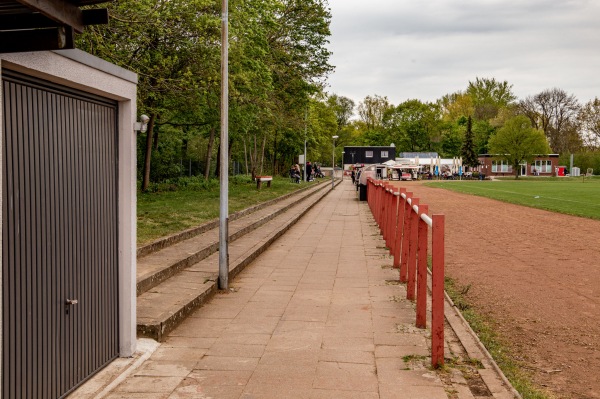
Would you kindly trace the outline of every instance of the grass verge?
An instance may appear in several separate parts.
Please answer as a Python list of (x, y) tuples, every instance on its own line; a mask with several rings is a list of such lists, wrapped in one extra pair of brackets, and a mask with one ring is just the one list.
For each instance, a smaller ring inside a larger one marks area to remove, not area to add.
[(495, 332), (494, 324), (494, 320), (477, 312), (468, 301), (467, 296), (470, 286), (461, 286), (453, 279), (446, 277), (445, 282), (445, 287), (446, 291), (452, 300), (494, 359), (500, 368), (516, 390), (522, 395), (523, 399), (553, 399), (552, 395), (536, 387), (533, 383), (531, 373), (524, 368), (522, 363), (516, 360), (509, 344)]
[(522, 178), (518, 179), (505, 179), (493, 181), (451, 181), (429, 182), (425, 185), (442, 188), (462, 193), (480, 196), (511, 203), (566, 214), (600, 220), (600, 203), (596, 200), (600, 195), (600, 178), (549, 178)]
[[(137, 241), (138, 245), (196, 226), (219, 217), (219, 205), (220, 189), (218, 180), (205, 181), (200, 178), (184, 178), (175, 182), (151, 185), (149, 192), (138, 191), (137, 206)], [(303, 188), (308, 184), (318, 184), (314, 182), (296, 184), (291, 182), (289, 178), (274, 177), (271, 187), (267, 188), (265, 183), (260, 191), (256, 189), (256, 183), (246, 176), (238, 176), (230, 179), (229, 184), (229, 212), (232, 213)]]

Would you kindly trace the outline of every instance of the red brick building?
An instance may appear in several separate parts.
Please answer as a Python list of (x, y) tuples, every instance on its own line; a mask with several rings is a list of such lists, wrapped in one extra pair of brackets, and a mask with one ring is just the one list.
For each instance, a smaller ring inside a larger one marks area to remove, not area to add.
[[(519, 176), (556, 176), (556, 172), (558, 165), (559, 154), (550, 154), (536, 157), (532, 163), (523, 162), (518, 171)], [(514, 176), (515, 172), (512, 166), (505, 160), (500, 159), (497, 155), (489, 154), (480, 154), (478, 157), (480, 164), (477, 170), (487, 176)]]

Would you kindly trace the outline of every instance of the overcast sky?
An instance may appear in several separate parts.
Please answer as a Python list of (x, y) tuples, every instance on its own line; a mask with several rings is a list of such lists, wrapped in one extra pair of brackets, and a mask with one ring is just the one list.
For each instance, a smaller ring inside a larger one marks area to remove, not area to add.
[(329, 0), (332, 14), (330, 49), (333, 53), (330, 62), (337, 68), (330, 77), (327, 91), (353, 99), (357, 105), (368, 95), (386, 96), (394, 106), (408, 99), (433, 101), (448, 93), (466, 89), (468, 82), (479, 78), (493, 78), (513, 84), (513, 93), (521, 99), (555, 87), (575, 95), (582, 104), (600, 95), (600, 0)]

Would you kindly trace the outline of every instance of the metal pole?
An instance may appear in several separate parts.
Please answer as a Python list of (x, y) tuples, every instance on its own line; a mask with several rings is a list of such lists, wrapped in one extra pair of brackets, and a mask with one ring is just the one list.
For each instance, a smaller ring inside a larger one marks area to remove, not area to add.
[(306, 171), (307, 157), (307, 124), (308, 106), (305, 111), (305, 127), (304, 131), (305, 135), (304, 146), (304, 160), (303, 179), (305, 181), (307, 181)]
[(333, 142), (332, 151), (332, 179), (331, 181), (332, 185), (332, 189), (334, 189), (334, 181), (335, 163), (335, 140), (339, 137), (337, 136), (332, 136), (332, 144)]
[(222, 0), (222, 25), (221, 52), (221, 114), (220, 171), (220, 202), (219, 225), (219, 289), (224, 290), (228, 289), (229, 260), (228, 247), (228, 177), (229, 173), (228, 162), (228, 109), (229, 105), (228, 98), (228, 0)]

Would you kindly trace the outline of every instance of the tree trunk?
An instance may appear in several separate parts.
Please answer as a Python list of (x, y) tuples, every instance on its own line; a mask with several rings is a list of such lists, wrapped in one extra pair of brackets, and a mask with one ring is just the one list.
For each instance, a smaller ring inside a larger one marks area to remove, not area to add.
[(247, 176), (249, 173), (248, 162), (247, 145), (245, 138), (243, 139), (244, 147), (244, 158), (245, 162), (246, 174)]
[(251, 174), (252, 180), (254, 180), (256, 176), (257, 153), (257, 138), (255, 133), (253, 136), (254, 144), (254, 148), (250, 152), (250, 162)]
[(208, 179), (210, 175), (210, 166), (212, 157), (212, 153), (215, 139), (215, 132), (216, 130), (214, 126), (210, 128), (210, 134), (207, 151), (206, 160), (206, 165), (204, 175), (205, 180), (209, 180)]
[(146, 150), (145, 157), (143, 178), (142, 185), (142, 191), (147, 191), (150, 179), (151, 156), (152, 152), (152, 142), (154, 126), (155, 119), (155, 115), (153, 112), (150, 116), (150, 119), (148, 125), (146, 141)]
[(265, 156), (266, 138), (266, 134), (263, 138), (263, 141), (261, 150), (260, 167), (260, 172), (262, 176), (264, 173), (264, 164)]
[(273, 163), (272, 167), (274, 175), (275, 174), (277, 174), (277, 130), (276, 128), (274, 137), (273, 154)]
[(218, 178), (220, 178), (220, 158), (221, 146), (220, 143), (217, 147), (217, 152), (216, 165), (215, 176)]

